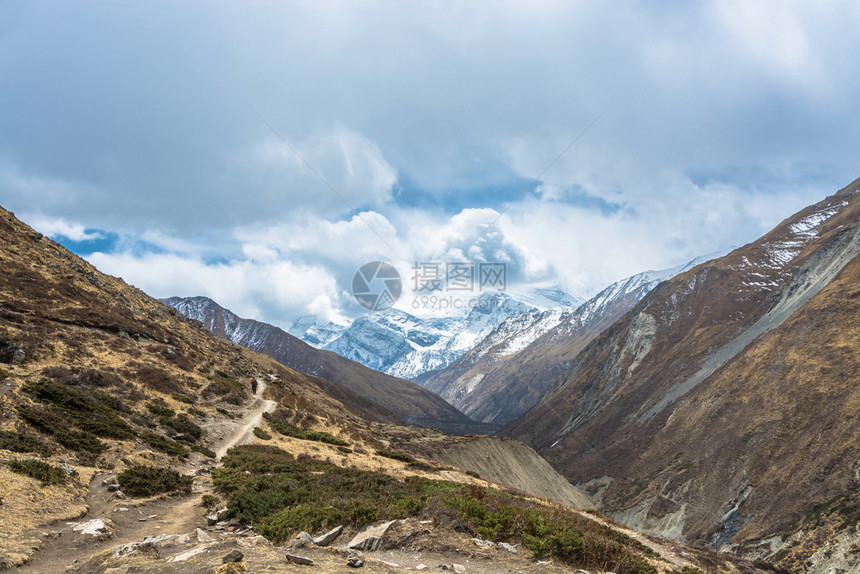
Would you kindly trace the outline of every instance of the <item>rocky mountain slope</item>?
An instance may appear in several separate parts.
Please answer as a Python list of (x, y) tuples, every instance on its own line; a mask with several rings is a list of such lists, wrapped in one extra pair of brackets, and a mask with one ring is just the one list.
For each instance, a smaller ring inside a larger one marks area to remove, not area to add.
[(597, 335), (632, 308), (642, 297), (662, 281), (688, 269), (710, 258), (699, 258), (685, 265), (661, 271), (648, 271), (614, 283), (577, 308), (560, 308), (529, 312), (509, 317), (474, 347), (445, 368), (421, 378), (419, 384), (437, 393), (454, 406), (476, 420), (489, 423), (505, 424), (523, 414), (549, 392), (570, 361)]
[(210, 299), (203, 297), (181, 298), (175, 297), (163, 300), (166, 304), (176, 309), (185, 316), (199, 321), (212, 333), (235, 343), (270, 356), (293, 369), (337, 383), (382, 406), (411, 424), (442, 429), (451, 432), (476, 432), (486, 427), (472, 424), (471, 420), (434, 394), (413, 383), (378, 372), (330, 351), (317, 349), (274, 326), (253, 320), (240, 318)]
[(858, 557), (847, 542), (838, 548), (826, 543), (843, 535), (856, 546), (860, 541), (853, 529), (860, 515), (853, 501), (860, 483), (860, 428), (856, 423), (860, 399), (856, 378), (860, 355), (858, 284), (860, 271), (860, 179), (834, 195), (790, 217), (761, 239), (662, 283), (583, 350), (569, 366), (558, 389), (504, 431), (536, 447), (553, 466), (589, 492), (604, 512), (635, 527), (679, 539), (771, 557), (793, 571), (803, 571), (813, 563), (825, 569), (850, 563), (849, 572), (860, 568)]
[[(580, 567), (630, 574), (654, 574), (716, 563), (725, 572), (757, 572), (750, 563), (648, 540), (591, 515), (546, 503), (469, 475), (422, 454), (453, 443), (445, 433), (393, 424), (391, 413), (342, 387), (332, 396), (336, 384), (291, 370), (268, 357), (224, 340), (118, 279), (104, 274), (0, 210), (0, 413), (0, 563), (4, 569), (30, 560), (17, 570), (23, 573), (191, 572), (308, 571), (299, 560), (314, 559), (314, 571), (337, 572), (361, 560), (369, 572), (403, 572), (417, 569), (421, 558), (443, 563), (466, 562), (469, 571), (498, 572), (535, 568), (545, 572), (571, 572)], [(343, 535), (332, 547), (293, 539), (301, 528), (322, 534), (332, 520), (343, 521)], [(487, 439), (502, 459), (515, 459), (527, 475), (533, 454), (520, 446), (506, 452), (509, 441)], [(385, 552), (351, 542), (367, 526), (387, 531), (378, 539)], [(248, 383), (253, 376), (260, 382), (256, 396)], [(553, 563), (533, 566), (542, 557), (550, 557)]]
[[(549, 309), (565, 309), (577, 306), (583, 300), (556, 288), (536, 288), (510, 292), (486, 293), (455, 301), (463, 308), (455, 309), (432, 309), (429, 317), (420, 317), (396, 308), (362, 317), (347, 325), (319, 324), (311, 317), (300, 317), (289, 329), (290, 333), (315, 346), (332, 351), (372, 368), (394, 376), (416, 381), (426, 373), (444, 368), (470, 349), (506, 319), (527, 312), (537, 312)], [(451, 304), (445, 297), (432, 297)]]

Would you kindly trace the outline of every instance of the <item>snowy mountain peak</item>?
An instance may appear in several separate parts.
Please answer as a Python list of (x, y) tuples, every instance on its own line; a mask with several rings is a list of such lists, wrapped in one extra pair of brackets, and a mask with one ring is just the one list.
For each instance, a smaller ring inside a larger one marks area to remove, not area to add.
[(413, 379), (427, 372), (443, 368), (474, 346), (509, 317), (556, 308), (570, 309), (584, 300), (553, 285), (507, 292), (487, 292), (461, 301), (457, 309), (448, 309), (427, 317), (421, 317), (397, 308), (360, 317), (348, 325), (322, 324), (307, 316), (298, 318), (288, 331), (311, 345), (335, 352), (370, 367), (401, 378)]

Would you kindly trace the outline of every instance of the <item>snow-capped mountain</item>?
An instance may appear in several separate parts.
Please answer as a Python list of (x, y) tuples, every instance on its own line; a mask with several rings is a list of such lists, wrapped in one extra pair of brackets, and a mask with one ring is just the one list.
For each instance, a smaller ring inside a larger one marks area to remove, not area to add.
[(446, 368), (417, 380), (425, 387), (436, 392), (450, 403), (476, 420), (503, 424), (522, 414), (541, 399), (562, 372), (567, 362), (604, 329), (630, 309), (660, 282), (719, 255), (715, 254), (695, 259), (686, 264), (660, 271), (647, 271), (614, 283), (577, 308), (566, 307), (542, 310), (535, 309), (508, 317), (474, 346)]
[[(272, 357), (288, 367), (327, 380), (320, 382), (335, 396), (341, 396), (352, 405), (360, 402), (368, 412), (383, 411), (378, 416), (396, 416), (414, 425), (437, 428), (451, 432), (488, 432), (485, 427), (475, 424), (435, 394), (413, 383), (384, 374), (352, 361), (335, 353), (315, 348), (272, 325), (240, 317), (206, 297), (179, 298), (173, 297), (162, 301), (187, 317), (198, 320), (213, 334)], [(345, 387), (357, 394), (346, 397), (338, 386)]]
[(553, 307), (570, 310), (584, 300), (552, 286), (525, 290), (483, 294), (469, 301), (459, 313), (423, 318), (398, 309), (394, 309), (361, 317), (348, 326), (341, 326), (331, 323), (318, 323), (309, 317), (302, 317), (290, 327), (289, 332), (305, 341), (322, 349), (330, 350), (370, 367), (401, 378), (414, 380), (426, 373), (442, 369), (472, 348), (508, 318), (530, 312), (537, 313)]

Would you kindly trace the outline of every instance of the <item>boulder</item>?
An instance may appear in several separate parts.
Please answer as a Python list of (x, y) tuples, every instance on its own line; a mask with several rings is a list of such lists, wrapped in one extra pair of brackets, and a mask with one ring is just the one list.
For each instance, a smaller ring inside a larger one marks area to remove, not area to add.
[(222, 563), (240, 562), (244, 558), (244, 554), (238, 550), (233, 550), (222, 558)]
[(312, 559), (288, 553), (285, 553), (285, 558), (289, 561), (296, 564), (303, 565), (312, 565), (315, 563)]
[(348, 543), (347, 547), (351, 549), (369, 551), (377, 551), (382, 545), (383, 539), (388, 530), (396, 521), (393, 520), (376, 525), (369, 525), (360, 530), (352, 540)]
[(343, 530), (343, 525), (340, 525), (326, 533), (313, 539), (313, 543), (319, 546), (327, 546), (330, 544), (340, 535)]

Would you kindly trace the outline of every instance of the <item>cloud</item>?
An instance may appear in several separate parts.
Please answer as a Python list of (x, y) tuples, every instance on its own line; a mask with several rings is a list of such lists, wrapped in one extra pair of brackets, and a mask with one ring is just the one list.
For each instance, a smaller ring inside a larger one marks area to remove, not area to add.
[(267, 321), (286, 328), (297, 316), (312, 311), (322, 314), (321, 319), (342, 320), (340, 312), (342, 294), (333, 277), (322, 267), (295, 264), (288, 261), (279, 260), (262, 263), (239, 260), (222, 263), (209, 263), (197, 258), (173, 254), (151, 254), (139, 255), (127, 253), (94, 253), (86, 258), (100, 270), (123, 278), (153, 296), (161, 298), (172, 296), (208, 296), (243, 317)]
[[(417, 260), (473, 259), (507, 261), (514, 281), (556, 281), (575, 290), (590, 290), (648, 267), (666, 267), (728, 245), (747, 242), (798, 208), (817, 201), (855, 178), (860, 92), (860, 6), (853, 2), (814, 3), (767, 0), (757, 4), (711, 1), (693, 3), (501, 2), (486, 0), (457, 4), (418, 0), (405, 5), (373, 0), (360, 3), (132, 3), (117, 11), (98, 3), (0, 5), (0, 76), (8, 80), (0, 94), (0, 202), (50, 234), (84, 242), (94, 233), (108, 237), (98, 261), (160, 295), (201, 292), (273, 320), (317, 309), (330, 316), (355, 313), (348, 292), (350, 277), (362, 262), (385, 258), (407, 269)], [(148, 263), (164, 272), (150, 277)]]
[(25, 213), (21, 216), (28, 221), (30, 225), (44, 234), (52, 238), (66, 238), (76, 242), (80, 242), (93, 241), (104, 238), (104, 234), (96, 230), (86, 230), (83, 225), (71, 223), (63, 220), (37, 217), (28, 217)]

